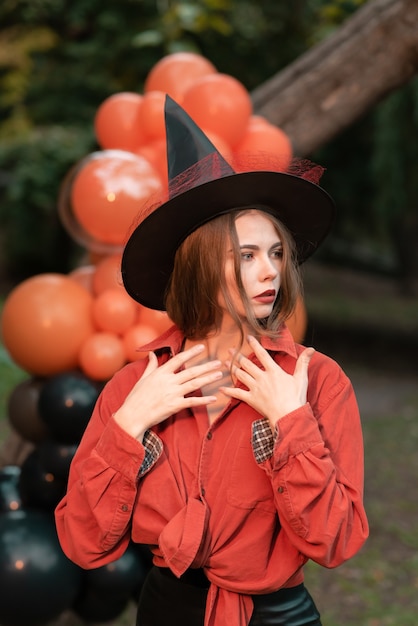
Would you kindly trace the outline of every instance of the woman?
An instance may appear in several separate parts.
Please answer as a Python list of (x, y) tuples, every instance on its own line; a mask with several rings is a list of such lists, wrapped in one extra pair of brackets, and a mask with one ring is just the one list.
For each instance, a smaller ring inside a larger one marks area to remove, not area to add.
[(363, 504), (363, 460), (361, 427), (352, 385), (337, 364), (326, 356), (295, 344), (284, 322), (292, 312), (300, 290), (298, 265), (310, 256), (328, 232), (333, 218), (333, 200), (316, 184), (293, 174), (258, 170), (236, 173), (180, 107), (167, 97), (166, 118), (169, 172), (169, 199), (141, 216), (123, 254), (122, 273), (126, 290), (145, 306), (167, 310), (175, 326), (150, 345), (148, 358), (125, 366), (104, 388), (71, 466), (67, 495), (55, 511), (58, 532), (64, 552), (83, 568), (99, 567), (121, 556), (131, 541), (151, 546), (154, 565), (144, 583), (138, 607), (137, 626), (177, 624), (184, 626), (269, 626), (320, 625), (318, 610), (303, 584), (303, 565), (310, 559), (332, 568), (353, 556), (365, 542), (368, 530)]

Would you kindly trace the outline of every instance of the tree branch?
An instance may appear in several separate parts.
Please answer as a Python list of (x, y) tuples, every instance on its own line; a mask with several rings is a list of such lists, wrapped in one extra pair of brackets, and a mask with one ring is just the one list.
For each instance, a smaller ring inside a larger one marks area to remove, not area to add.
[(293, 63), (254, 90), (252, 96), (254, 111), (285, 131), (291, 139), (296, 155), (305, 156), (329, 141), (362, 116), (389, 93), (406, 83), (418, 72), (418, 0), (370, 0), (340, 27), (331, 37), (312, 48)]

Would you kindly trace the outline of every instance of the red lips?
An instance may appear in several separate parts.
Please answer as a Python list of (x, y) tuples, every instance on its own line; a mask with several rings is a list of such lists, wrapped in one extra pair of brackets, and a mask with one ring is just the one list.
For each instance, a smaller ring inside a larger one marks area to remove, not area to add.
[(260, 294), (259, 294), (252, 299), (256, 300), (258, 302), (265, 304), (270, 304), (274, 302), (276, 294), (275, 290), (266, 290), (266, 291)]
[(268, 297), (275, 296), (275, 290), (268, 290), (256, 296), (256, 298), (263, 297)]

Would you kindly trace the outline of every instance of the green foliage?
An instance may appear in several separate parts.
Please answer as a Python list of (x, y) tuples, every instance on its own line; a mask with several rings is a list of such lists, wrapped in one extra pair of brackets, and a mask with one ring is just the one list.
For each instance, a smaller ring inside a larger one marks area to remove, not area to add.
[[(9, 1), (1, 10), (10, 25), (2, 29), (2, 38), (8, 38), (13, 48), (21, 51), (21, 65), (3, 62), (3, 81), (10, 81), (10, 76), (20, 72), (26, 79), (20, 91), (20, 100), (14, 102), (16, 109), (5, 111), (6, 100), (0, 101), (0, 107), (11, 117), (21, 109), (33, 125), (68, 124), (72, 125), (89, 124), (99, 103), (110, 93), (126, 89), (139, 89), (147, 64), (140, 51), (131, 46), (132, 39), (146, 20), (153, 3), (134, 0), (123, 0), (116, 5), (110, 0), (79, 0), (75, 2), (64, 0), (30, 2), (23, 0)], [(45, 47), (24, 45), (28, 37), (40, 32), (49, 33), (49, 45)]]
[(116, 3), (112, 0), (47, 0), (32, 2), (25, 0), (7, 0), (0, 9), (0, 38), (4, 51), (0, 56), (0, 114), (6, 121), (0, 127), (0, 135), (21, 131), (32, 125), (67, 124), (90, 124), (98, 105), (110, 94), (125, 90), (140, 91), (148, 72), (163, 55), (179, 50), (194, 50), (206, 56), (223, 72), (234, 75), (251, 89), (292, 60), (306, 48), (306, 41), (311, 31), (311, 12), (305, 2), (296, 2), (293, 6), (268, 0), (258, 3), (242, 0), (236, 3), (229, 0), (202, 0), (195, 2), (120, 0)]
[(416, 173), (416, 165), (418, 161), (418, 143), (410, 138), (416, 137), (418, 128), (418, 80), (416, 79), (402, 89), (391, 94), (378, 108), (374, 117), (374, 126), (373, 175), (379, 183), (376, 190), (376, 204), (379, 217), (384, 218), (403, 210), (407, 213), (417, 213), (418, 205), (418, 179)]
[(3, 261), (10, 277), (14, 282), (35, 274), (50, 271), (67, 272), (70, 268), (72, 256), (75, 252), (75, 248), (59, 222), (56, 205), (61, 184), (71, 165), (92, 150), (93, 139), (85, 130), (76, 127), (68, 128), (50, 126), (44, 129), (37, 129), (28, 135), (4, 141), (0, 146), (0, 224), (2, 232), (6, 234), (2, 243)]
[(339, 27), (344, 20), (363, 5), (366, 4), (367, 0), (312, 0), (317, 9), (317, 28), (315, 29), (314, 36), (317, 41), (330, 35), (335, 29)]
[(416, 245), (418, 233), (418, 180), (416, 174), (416, 165), (418, 158), (418, 147), (415, 139), (418, 129), (418, 79), (413, 79), (410, 83), (392, 93), (372, 111), (315, 154), (314, 158), (329, 168), (325, 175), (326, 187), (337, 202), (338, 210), (337, 221), (331, 237), (320, 252), (323, 259), (395, 275), (405, 282), (403, 288), (410, 292), (418, 266), (418, 255)]

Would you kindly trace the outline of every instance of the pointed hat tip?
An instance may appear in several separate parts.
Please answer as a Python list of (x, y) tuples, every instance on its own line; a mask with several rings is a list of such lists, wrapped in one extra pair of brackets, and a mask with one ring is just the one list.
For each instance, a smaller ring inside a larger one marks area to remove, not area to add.
[(168, 176), (169, 182), (189, 168), (210, 155), (217, 155), (218, 160), (222, 162), (223, 170), (231, 174), (235, 173), (231, 167), (227, 163), (214, 145), (186, 111), (172, 98), (167, 93), (165, 104), (165, 119), (167, 150)]

